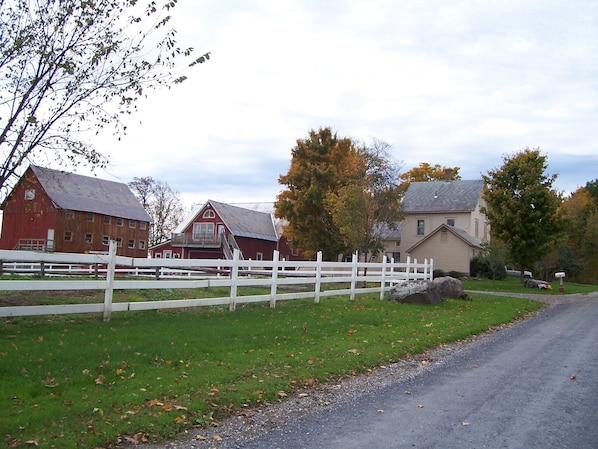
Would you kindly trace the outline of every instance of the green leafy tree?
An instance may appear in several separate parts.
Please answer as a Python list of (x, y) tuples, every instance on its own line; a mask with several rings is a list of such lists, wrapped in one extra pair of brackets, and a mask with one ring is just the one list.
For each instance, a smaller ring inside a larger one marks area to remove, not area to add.
[(144, 8), (135, 0), (99, 0), (93, 1), (65, 0), (0, 0), (0, 133), (0, 192), (5, 192), (11, 181), (19, 176), (27, 163), (40, 159), (75, 166), (79, 164), (101, 167), (107, 164), (107, 158), (82, 138), (110, 125), (114, 134), (122, 134), (127, 128), (120, 118), (135, 111), (138, 99), (144, 97), (148, 90), (183, 81), (178, 62), (183, 58), (189, 66), (204, 62), (209, 56), (209, 52), (193, 60), (193, 48), (180, 49), (175, 39), (175, 30), (169, 29), (170, 13), (177, 1), (166, 1), (161, 8), (154, 0)]
[(597, 207), (598, 205), (598, 179), (595, 179), (597, 180), (587, 182), (585, 188), (586, 191), (590, 194), (594, 201)]
[(294, 247), (309, 257), (321, 250), (325, 259), (332, 260), (346, 251), (347, 247), (343, 240), (341, 232), (335, 224), (331, 213), (326, 204), (327, 196), (338, 191), (350, 182), (352, 174), (357, 163), (358, 153), (352, 141), (347, 138), (340, 138), (329, 128), (321, 128), (317, 131), (311, 130), (307, 139), (298, 139), (297, 144), (292, 150), (291, 164), (288, 173), (279, 177), (279, 183), (287, 187), (277, 197), (275, 204), (275, 215), (279, 218), (286, 220), (287, 224), (284, 228), (285, 235)]
[(133, 181), (128, 184), (133, 192), (152, 219), (150, 231), (150, 246), (166, 241), (171, 237), (172, 233), (184, 217), (184, 209), (178, 193), (171, 188), (167, 183), (148, 177), (139, 178), (135, 177)]
[(491, 226), (493, 236), (503, 242), (509, 250), (511, 261), (523, 271), (532, 267), (552, 250), (564, 231), (564, 223), (559, 212), (561, 197), (552, 187), (557, 175), (548, 176), (545, 172), (547, 168), (546, 157), (537, 149), (526, 148), (512, 156), (505, 156), (501, 167), (492, 170), (483, 176), (486, 186), (483, 197), (487, 204), (483, 211), (486, 215)]
[(397, 177), (399, 165), (390, 155), (390, 145), (375, 138), (370, 146), (362, 145), (357, 151), (355, 159), (357, 163), (353, 168), (353, 172), (347, 175), (352, 181), (342, 186), (336, 191), (329, 193), (326, 198), (326, 205), (332, 215), (332, 220), (339, 232), (348, 251), (353, 252), (357, 251), (366, 258), (374, 257), (384, 249), (383, 238), (388, 229), (395, 229), (401, 217), (399, 204), (401, 196), (398, 186)]

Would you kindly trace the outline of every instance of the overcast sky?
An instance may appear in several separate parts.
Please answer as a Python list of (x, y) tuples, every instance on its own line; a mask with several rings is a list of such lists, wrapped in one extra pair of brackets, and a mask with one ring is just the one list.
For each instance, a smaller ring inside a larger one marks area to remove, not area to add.
[(340, 136), (367, 141), (376, 138), (389, 143), (404, 172), (424, 162), (459, 167), (463, 179), (475, 179), (502, 164), (504, 155), (511, 155), (525, 147), (539, 148), (548, 156), (549, 174), (558, 173), (557, 189), (568, 193), (598, 178), (598, 2), (594, 0), (486, 0), (482, 1), (416, 0), (329, 0), (181, 0), (172, 13), (180, 45), (194, 47), (197, 55), (211, 51), (211, 61), (187, 70), (188, 80), (170, 90), (158, 92), (139, 104), (140, 112), (129, 121), (129, 134), (119, 142), (106, 135), (96, 142), (97, 149), (111, 155), (112, 167), (98, 177), (128, 182), (134, 177), (152, 176), (178, 190), (186, 206), (212, 199), (225, 202), (272, 202), (280, 191), (278, 176), (287, 172), (296, 140), (307, 138), (309, 130), (329, 126)]

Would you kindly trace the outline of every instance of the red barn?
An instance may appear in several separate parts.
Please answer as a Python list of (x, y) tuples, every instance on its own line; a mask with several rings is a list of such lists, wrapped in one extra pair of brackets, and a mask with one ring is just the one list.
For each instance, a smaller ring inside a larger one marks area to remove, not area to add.
[(35, 166), (31, 165), (2, 204), (3, 216), (0, 249), (14, 249), (78, 253), (107, 251), (110, 239), (117, 241), (117, 254), (132, 257), (147, 257), (149, 233), (150, 217), (126, 184)]
[(171, 240), (155, 246), (150, 249), (151, 255), (156, 258), (230, 259), (235, 248), (239, 249), (243, 258), (257, 260), (271, 260), (273, 253), (278, 247), (278, 238), (272, 215), (265, 212), (244, 208), (209, 200), (197, 210), (191, 214), (185, 222), (181, 223), (173, 235)]

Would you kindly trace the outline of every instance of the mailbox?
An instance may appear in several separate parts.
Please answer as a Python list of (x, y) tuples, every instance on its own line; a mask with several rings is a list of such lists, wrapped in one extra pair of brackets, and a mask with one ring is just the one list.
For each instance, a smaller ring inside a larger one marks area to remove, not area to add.
[(555, 275), (555, 277), (561, 279), (566, 277), (566, 276), (565, 272), (556, 272)]

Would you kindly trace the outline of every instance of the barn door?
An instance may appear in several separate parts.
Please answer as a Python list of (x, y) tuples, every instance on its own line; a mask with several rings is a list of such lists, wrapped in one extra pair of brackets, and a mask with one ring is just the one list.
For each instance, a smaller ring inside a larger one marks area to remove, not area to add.
[(54, 229), (49, 229), (47, 230), (46, 249), (48, 251), (53, 251), (54, 249)]

